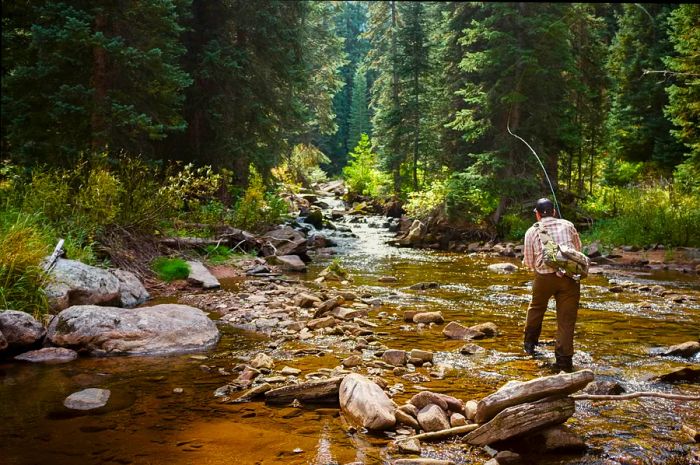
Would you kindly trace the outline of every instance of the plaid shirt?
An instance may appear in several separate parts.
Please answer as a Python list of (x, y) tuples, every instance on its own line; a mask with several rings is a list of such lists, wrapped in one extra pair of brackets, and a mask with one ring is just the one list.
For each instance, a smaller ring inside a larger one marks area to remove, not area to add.
[[(539, 222), (551, 237), (557, 244), (570, 246), (579, 251), (581, 250), (581, 243), (580, 238), (573, 224), (567, 220), (550, 217), (544, 217)], [(553, 273), (557, 270), (543, 264), (543, 258), (542, 246), (537, 229), (534, 225), (528, 229), (525, 235), (524, 244), (524, 252), (523, 265), (541, 274)]]

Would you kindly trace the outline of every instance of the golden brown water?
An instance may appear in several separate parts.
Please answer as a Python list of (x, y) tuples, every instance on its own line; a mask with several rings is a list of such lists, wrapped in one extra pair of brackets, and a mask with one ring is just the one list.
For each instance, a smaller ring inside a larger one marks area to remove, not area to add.
[[(275, 407), (260, 402), (222, 405), (212, 392), (232, 378), (228, 371), (245, 357), (263, 351), (272, 355), (280, 368), (285, 365), (301, 369), (302, 375), (338, 365), (340, 360), (351, 354), (344, 339), (328, 337), (270, 348), (265, 337), (224, 327), (223, 341), (202, 360), (197, 356), (86, 358), (64, 365), (0, 364), (0, 464), (299, 464), (322, 465), (360, 461), (366, 464), (388, 464), (393, 455), (386, 447), (392, 438), (349, 432), (336, 406)], [(523, 271), (508, 275), (488, 273), (485, 266), (504, 259), (392, 248), (382, 244), (389, 237), (383, 230), (352, 224), (359, 238), (338, 238), (343, 264), (353, 272), (355, 289), (382, 299), (384, 305), (370, 311), (370, 319), (379, 324), (377, 339), (390, 348), (405, 349), (420, 348), (436, 352), (436, 367), (415, 370), (423, 375), (443, 369), (443, 379), (409, 381), (385, 372), (382, 376), (397, 393), (394, 398), (399, 404), (423, 388), (444, 392), (466, 400), (483, 397), (510, 379), (526, 380), (550, 373), (520, 352), (522, 328), (529, 294), (530, 275)], [(700, 301), (670, 304), (664, 298), (646, 293), (610, 293), (607, 276), (596, 275), (585, 280), (576, 338), (576, 367), (593, 369), (598, 379), (615, 379), (629, 391), (649, 390), (700, 395), (700, 385), (666, 385), (646, 380), (651, 376), (689, 365), (698, 366), (698, 358), (690, 360), (649, 356), (649, 349), (699, 339)], [(577, 402), (577, 414), (567, 423), (584, 438), (591, 449), (584, 455), (533, 457), (536, 464), (660, 463), (693, 447), (679, 429), (683, 421), (697, 425), (700, 404), (658, 399), (602, 403)], [(403, 309), (441, 310), (447, 319), (470, 325), (490, 321), (498, 324), (501, 336), (476, 342), (486, 350), (470, 357), (458, 353), (464, 342), (445, 340), (440, 326), (419, 331), (402, 321)], [(621, 279), (660, 285), (700, 299), (698, 277), (668, 272), (640, 272)], [(68, 394), (89, 387), (107, 388), (113, 392), (107, 407), (87, 413), (66, 410), (61, 404)], [(449, 458), (458, 463), (482, 463), (489, 457), (480, 449), (456, 443), (424, 446), (424, 456)], [(310, 346), (326, 349), (322, 355), (293, 356), (293, 349)], [(437, 281), (441, 288), (417, 292), (407, 287), (422, 281)], [(554, 338), (554, 311), (546, 318), (542, 339)], [(320, 258), (306, 276), (312, 280), (329, 260)], [(378, 276), (395, 275), (397, 283), (379, 283)], [(639, 308), (642, 301), (651, 302), (650, 308)], [(544, 357), (553, 357), (550, 345)]]

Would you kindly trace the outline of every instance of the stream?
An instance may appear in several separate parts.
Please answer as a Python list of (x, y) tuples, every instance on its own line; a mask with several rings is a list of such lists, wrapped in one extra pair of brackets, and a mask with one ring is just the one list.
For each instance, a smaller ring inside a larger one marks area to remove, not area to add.
[[(281, 343), (266, 336), (221, 324), (222, 338), (217, 347), (206, 353), (158, 357), (84, 357), (68, 364), (50, 365), (3, 362), (0, 367), (0, 464), (297, 464), (324, 465), (360, 462), (369, 465), (388, 463), (397, 456), (387, 447), (392, 437), (350, 431), (337, 406), (271, 407), (262, 402), (224, 404), (212, 393), (232, 376), (224, 375), (241, 360), (262, 351), (272, 356), (278, 365), (301, 369), (303, 374), (336, 367), (342, 359), (352, 354), (342, 337), (330, 336)], [(510, 380), (527, 380), (550, 374), (541, 361), (553, 358), (553, 344), (544, 346), (540, 361), (522, 353), (522, 331), (530, 293), (531, 275), (522, 269), (508, 275), (487, 271), (487, 265), (507, 261), (520, 266), (516, 259), (391, 247), (385, 243), (395, 235), (383, 227), (384, 218), (362, 217), (352, 223), (349, 216), (340, 224), (350, 228), (355, 238), (346, 232), (322, 231), (338, 243), (336, 255), (353, 276), (352, 285), (328, 284), (380, 299), (382, 304), (372, 308), (368, 319), (377, 324), (374, 337), (390, 349), (426, 349), (435, 352), (434, 367), (415, 369), (416, 374), (438, 373), (413, 382), (385, 370), (382, 374), (399, 405), (424, 388), (466, 400), (482, 398)], [(688, 366), (700, 366), (699, 356), (689, 359), (649, 355), (652, 350), (697, 339), (700, 335), (700, 281), (697, 275), (649, 269), (602, 270), (584, 280), (576, 334), (574, 367), (594, 370), (597, 380), (615, 380), (628, 391), (655, 391), (700, 395), (699, 384), (669, 384), (652, 381), (651, 377)], [(528, 459), (538, 465), (573, 464), (663, 464), (698, 447), (680, 429), (684, 422), (699, 427), (700, 403), (649, 398), (617, 402), (577, 401), (576, 413), (566, 424), (587, 441), (587, 453), (572, 455), (538, 455), (536, 448)], [(404, 310), (441, 311), (447, 322), (456, 321), (466, 326), (493, 321), (499, 328), (499, 336), (474, 342), (485, 350), (472, 355), (459, 354), (464, 342), (444, 338), (441, 325), (419, 329), (403, 320)], [(481, 464), (490, 458), (484, 450), (454, 441), (423, 445), (423, 457), (448, 458), (458, 464)], [(113, 394), (107, 406), (91, 411), (71, 411), (62, 406), (66, 395), (90, 387), (109, 388)], [(610, 286), (626, 281), (660, 286), (691, 298), (677, 304), (648, 291), (610, 292)], [(334, 257), (317, 256), (301, 279), (311, 283)], [(552, 303), (544, 322), (542, 340), (553, 340), (556, 325)], [(419, 282), (439, 282), (437, 289), (412, 290), (408, 287)], [(296, 350), (306, 347), (321, 348), (320, 354), (300, 355)], [(395, 276), (396, 282), (379, 282), (381, 276)], [(235, 288), (235, 281), (223, 285)], [(373, 356), (365, 349), (364, 358)]]

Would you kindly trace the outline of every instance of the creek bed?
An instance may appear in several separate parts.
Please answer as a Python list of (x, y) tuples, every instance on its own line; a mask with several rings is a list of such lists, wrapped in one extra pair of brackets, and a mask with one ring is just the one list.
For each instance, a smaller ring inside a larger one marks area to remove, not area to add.
[[(303, 374), (334, 367), (351, 352), (338, 337), (323, 337), (278, 345), (266, 337), (221, 325), (223, 336), (218, 346), (205, 354), (162, 357), (83, 358), (64, 365), (38, 365), (7, 363), (0, 365), (0, 439), (3, 463), (12, 464), (305, 464), (322, 465), (360, 461), (368, 465), (389, 463), (388, 436), (350, 433), (336, 406), (306, 406), (301, 409), (265, 405), (261, 402), (222, 404), (212, 392), (232, 377), (225, 375), (240, 359), (264, 351), (277, 360), (277, 368), (285, 365), (301, 369)], [(357, 237), (333, 234), (343, 265), (354, 275), (353, 289), (380, 299), (384, 304), (371, 310), (369, 318), (377, 324), (378, 339), (389, 348), (409, 350), (415, 348), (435, 351), (435, 365), (430, 371), (442, 370), (443, 378), (413, 383), (385, 371), (384, 379), (398, 391), (394, 398), (398, 404), (425, 388), (468, 400), (483, 397), (510, 379), (527, 380), (550, 373), (537, 361), (523, 355), (521, 348), (523, 323), (529, 298), (530, 274), (522, 270), (507, 275), (487, 272), (487, 264), (517, 260), (391, 247), (384, 243), (392, 234), (362, 222), (347, 224)], [(668, 271), (637, 271), (622, 277), (600, 273), (585, 279), (577, 327), (575, 367), (593, 369), (598, 379), (614, 379), (629, 391), (650, 390), (700, 395), (700, 386), (689, 384), (669, 385), (649, 381), (649, 377), (687, 366), (697, 366), (700, 360), (649, 356), (650, 349), (698, 339), (700, 324), (700, 279)], [(696, 422), (700, 404), (658, 399), (639, 399), (622, 402), (577, 402), (577, 412), (567, 424), (587, 441), (589, 452), (577, 455), (530, 457), (541, 465), (568, 464), (661, 463), (694, 447), (680, 429), (682, 422)], [(499, 326), (500, 336), (475, 342), (486, 350), (470, 356), (458, 353), (464, 342), (447, 340), (442, 334), (442, 325), (419, 330), (403, 321), (403, 310), (441, 311), (447, 321), (457, 321), (467, 326), (490, 321)], [(113, 395), (106, 407), (88, 412), (69, 411), (62, 406), (64, 397), (87, 386), (110, 389)], [(448, 458), (459, 464), (482, 463), (489, 457), (481, 449), (453, 442), (424, 446), (423, 456)], [(610, 279), (657, 284), (696, 299), (675, 304), (648, 292), (610, 293)], [(303, 279), (312, 280), (332, 259), (319, 256)], [(555, 324), (553, 309), (545, 318), (542, 339), (553, 339)], [(324, 349), (320, 355), (293, 356), (293, 350), (310, 346)], [(434, 280), (441, 287), (422, 291), (408, 289), (412, 284)], [(382, 284), (377, 278), (388, 275), (398, 278), (396, 282)], [(544, 346), (543, 359), (553, 358), (553, 346)]]

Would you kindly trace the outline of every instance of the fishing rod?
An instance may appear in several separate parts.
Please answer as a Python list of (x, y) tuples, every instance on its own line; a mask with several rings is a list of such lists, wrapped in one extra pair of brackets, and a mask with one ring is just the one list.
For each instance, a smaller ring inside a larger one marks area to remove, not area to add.
[(516, 134), (512, 132), (509, 126), (510, 116), (510, 111), (509, 113), (507, 123), (507, 130), (509, 134), (521, 141), (528, 147), (539, 163), (543, 171), (552, 193), (553, 198), (555, 206), (560, 218), (563, 218), (556, 196), (553, 186), (546, 170), (540, 158), (530, 144), (521, 137)]

